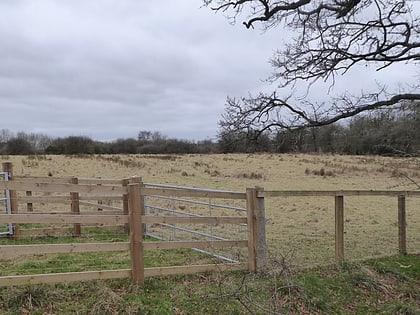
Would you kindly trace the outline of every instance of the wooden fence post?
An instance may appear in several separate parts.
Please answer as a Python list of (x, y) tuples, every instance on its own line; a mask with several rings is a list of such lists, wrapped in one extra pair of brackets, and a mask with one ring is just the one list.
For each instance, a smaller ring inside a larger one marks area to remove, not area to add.
[[(17, 192), (14, 190), (9, 190), (11, 214), (16, 214), (18, 213)], [(12, 162), (8, 161), (3, 163), (3, 171), (8, 173), (10, 175), (9, 176), (8, 180), (13, 180), (13, 166)], [(13, 238), (17, 239), (20, 235), (20, 229), (18, 224), (12, 223), (13, 229)]]
[(258, 193), (263, 191), (263, 188), (258, 187), (254, 188), (247, 188), (246, 192), (248, 225), (248, 269), (251, 271), (261, 271), (265, 266), (267, 257), (266, 250), (265, 215), (264, 197), (258, 197)]
[(344, 198), (341, 194), (335, 197), (335, 254), (336, 262), (340, 264), (344, 262)]
[(251, 188), (247, 188), (246, 191), (247, 216), (248, 240), (248, 270), (255, 272), (257, 264), (256, 259), (256, 246), (255, 237), (256, 239), (255, 230), (255, 207), (256, 207), (255, 203), (256, 199), (254, 195), (255, 195), (255, 191)]
[[(74, 214), (80, 214), (79, 194), (78, 192), (72, 192), (70, 193), (71, 201), (71, 213)], [(78, 238), (81, 234), (81, 225), (80, 223), (77, 223), (73, 224), (73, 236)], [(71, 184), (78, 184), (78, 179), (77, 177), (73, 177), (70, 181)]]
[(265, 206), (265, 202), (264, 197), (259, 197), (259, 193), (264, 191), (264, 188), (260, 187), (256, 187), (256, 196), (257, 200), (256, 205), (257, 203), (256, 215), (257, 237), (257, 270), (261, 271), (261, 270), (265, 268), (267, 261), (267, 257), (266, 234), (266, 229)]
[(142, 209), (144, 205), (143, 199), (140, 193), (141, 186), (138, 182), (133, 184), (128, 184), (128, 203), (129, 217), (130, 239), (130, 251), (131, 255), (132, 275), (132, 279), (133, 283), (138, 284), (144, 284), (144, 266), (143, 243), (143, 234), (142, 213)]
[[(141, 183), (142, 180), (141, 177), (135, 176), (136, 177), (126, 178), (122, 180), (122, 185), (123, 187), (127, 187), (129, 183)], [(128, 195), (129, 194), (123, 194), (123, 214), (127, 215), (129, 214)], [(125, 224), (124, 227), (124, 232), (128, 234), (129, 234), (129, 224)], [(142, 214), (144, 215), (144, 208)]]
[(399, 253), (402, 255), (407, 255), (406, 242), (406, 208), (405, 195), (399, 195), (398, 198), (398, 235)]

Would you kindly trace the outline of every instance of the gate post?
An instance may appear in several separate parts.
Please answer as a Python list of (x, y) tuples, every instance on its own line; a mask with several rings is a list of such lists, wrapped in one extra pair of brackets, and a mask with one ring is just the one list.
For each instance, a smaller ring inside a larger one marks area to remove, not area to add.
[[(140, 183), (142, 182), (142, 178), (137, 176), (135, 176), (128, 178), (124, 178), (122, 181), (122, 186), (123, 188), (127, 188), (129, 184)], [(128, 191), (127, 193), (123, 194), (123, 214), (128, 216), (129, 212), (128, 195)], [(124, 225), (124, 232), (128, 234), (130, 229), (129, 225), (128, 223)], [(144, 209), (142, 213), (144, 216)], [(145, 231), (145, 226), (144, 229)]]
[[(12, 214), (16, 214), (18, 213), (17, 192), (14, 190), (9, 190), (11, 215)], [(3, 171), (8, 173), (9, 178), (7, 179), (12, 180), (13, 180), (13, 166), (12, 162), (8, 161), (7, 162), (3, 162), (2, 167), (3, 165)], [(20, 234), (20, 229), (18, 224), (14, 223), (12, 223), (13, 229), (13, 238), (19, 238)]]
[(138, 284), (144, 284), (144, 266), (143, 243), (143, 234), (142, 213), (142, 209), (144, 206), (144, 202), (142, 197), (140, 193), (140, 187), (141, 187), (139, 183), (132, 184), (128, 184), (128, 199), (129, 221), (130, 245), (131, 262), (132, 270), (132, 279), (133, 283)]
[(260, 194), (265, 190), (259, 186), (254, 188), (247, 188), (246, 192), (248, 227), (248, 269), (251, 271), (261, 271), (265, 267), (267, 258), (266, 247), (265, 210), (264, 197)]

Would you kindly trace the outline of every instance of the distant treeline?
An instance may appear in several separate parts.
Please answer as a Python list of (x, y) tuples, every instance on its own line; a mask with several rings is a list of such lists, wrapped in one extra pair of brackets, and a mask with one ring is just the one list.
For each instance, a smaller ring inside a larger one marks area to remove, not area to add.
[(306, 153), (315, 152), (362, 155), (367, 154), (399, 156), (407, 156), (420, 155), (420, 103), (413, 103), (402, 107), (391, 109), (376, 110), (368, 115), (361, 115), (355, 116), (345, 123), (337, 123), (321, 127), (309, 128), (298, 130), (283, 130), (275, 132), (259, 134), (251, 131), (246, 134), (223, 130), (219, 134), (218, 144), (220, 152), (254, 152), (259, 151), (285, 153), (290, 152), (299, 152)]
[(316, 152), (346, 154), (371, 154), (404, 156), (415, 155), (420, 155), (420, 106), (412, 106), (391, 110), (376, 111), (368, 115), (354, 117), (346, 124), (333, 124), (328, 126), (290, 131), (284, 130), (275, 132), (258, 134), (254, 132), (243, 133), (225, 130), (220, 130), (217, 141), (208, 140), (198, 141), (181, 140), (167, 137), (158, 132), (140, 131), (136, 138), (117, 139), (111, 142), (96, 141), (86, 136), (70, 136), (62, 138), (54, 138), (41, 134), (29, 134), (22, 132), (15, 134), (6, 129), (0, 130), (0, 154), (6, 155), (57, 154), (73, 155), (80, 154), (165, 154), (200, 153), (275, 152), (279, 153), (296, 152), (301, 152), (305, 153)]
[(28, 134), (23, 132), (19, 132), (15, 135), (7, 129), (0, 130), (0, 154), (17, 155), (46, 154), (65, 155), (88, 154), (148, 154), (187, 153), (211, 153), (216, 151), (217, 144), (210, 140), (197, 141), (181, 140), (166, 137), (159, 132), (143, 131), (139, 132), (137, 138), (130, 138), (120, 139), (110, 142), (95, 141), (89, 137), (83, 136), (70, 136), (62, 138), (53, 138), (49, 136), (41, 134)]

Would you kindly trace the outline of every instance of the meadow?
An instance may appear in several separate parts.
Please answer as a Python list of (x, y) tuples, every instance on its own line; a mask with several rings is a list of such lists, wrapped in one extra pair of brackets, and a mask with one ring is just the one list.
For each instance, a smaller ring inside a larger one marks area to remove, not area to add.
[[(63, 283), (52, 285), (32, 285), (13, 287), (0, 287), (0, 314), (286, 314), (377, 314), (418, 314), (419, 304), (420, 198), (407, 197), (407, 244), (408, 256), (398, 256), (397, 205), (396, 197), (345, 197), (345, 264), (334, 265), (334, 197), (290, 197), (266, 198), (267, 242), (270, 259), (268, 267), (264, 272), (256, 274), (245, 272), (224, 272), (148, 278), (143, 286), (134, 285), (127, 279)], [(13, 161), (15, 175), (120, 179), (133, 176), (142, 176), (143, 182), (244, 192), (247, 187), (261, 186), (266, 190), (419, 190), (420, 168), (419, 159), (369, 156), (314, 155), (292, 154), (226, 154), (222, 155), (155, 155), (3, 156), (2, 161)], [(62, 255), (57, 259), (43, 256), (2, 262), (4, 270), (20, 274), (31, 273), (35, 270), (72, 271), (95, 269), (106, 261), (106, 268), (130, 268), (127, 253), (105, 258), (96, 254), (83, 255)], [(164, 266), (204, 261), (202, 255), (186, 250), (147, 253), (145, 265)], [(72, 238), (58, 238), (47, 239), (59, 242), (74, 242)], [(111, 234), (112, 240), (125, 240), (127, 235)]]
[[(244, 192), (247, 187), (261, 186), (266, 190), (411, 190), (419, 189), (420, 179), (420, 170), (419, 159), (370, 156), (353, 156), (309, 154), (222, 154), (218, 155), (89, 155), (67, 156), (50, 155), (28, 156), (2, 156), (3, 161), (13, 161), (15, 175), (97, 178), (119, 179), (134, 176), (141, 176), (144, 182)], [(270, 258), (285, 257), (298, 267), (306, 267), (334, 263), (334, 197), (278, 197), (265, 199), (267, 226), (267, 244)], [(397, 199), (393, 197), (345, 197), (345, 259), (355, 260), (392, 255), (398, 253), (397, 224)], [(407, 198), (407, 249), (409, 253), (418, 253), (420, 249), (420, 198)]]

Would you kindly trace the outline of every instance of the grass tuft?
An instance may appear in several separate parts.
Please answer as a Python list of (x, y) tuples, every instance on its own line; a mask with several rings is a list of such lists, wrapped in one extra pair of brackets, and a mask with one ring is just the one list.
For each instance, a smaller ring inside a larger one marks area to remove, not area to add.
[[(346, 263), (340, 267), (335, 265), (304, 270), (291, 270), (284, 259), (273, 260), (264, 273), (256, 274), (243, 271), (206, 273), (208, 274), (148, 278), (143, 286), (132, 285), (129, 279), (123, 279), (51, 285), (36, 285), (21, 287), (0, 288), (0, 313), (5, 315), (14, 314), (379, 314), (419, 314), (420, 288), (419, 275), (420, 261), (418, 255), (409, 255), (384, 258), (355, 263)], [(405, 281), (395, 277), (397, 272)]]

